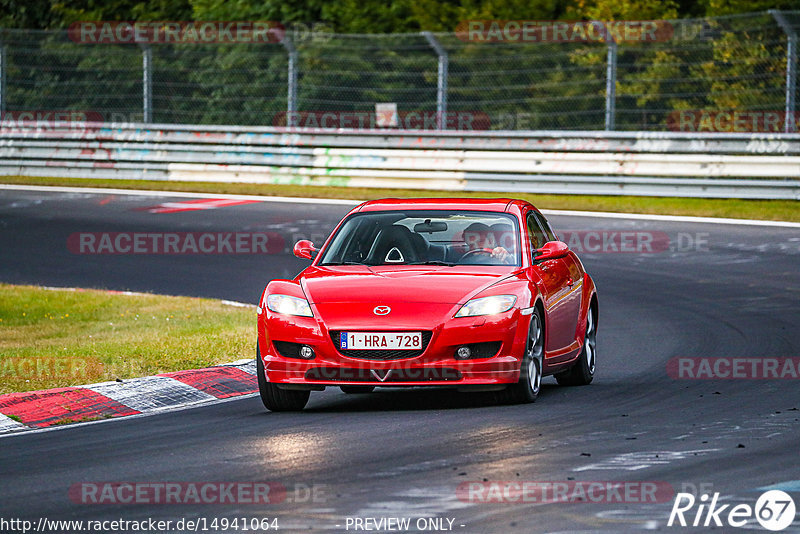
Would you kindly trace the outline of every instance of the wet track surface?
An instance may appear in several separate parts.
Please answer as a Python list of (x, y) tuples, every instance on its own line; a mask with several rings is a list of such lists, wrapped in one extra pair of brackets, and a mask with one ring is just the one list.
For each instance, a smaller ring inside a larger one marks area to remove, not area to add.
[[(599, 287), (598, 373), (591, 387), (563, 388), (547, 377), (539, 400), (533, 405), (497, 406), (488, 397), (443, 390), (378, 390), (372, 395), (345, 395), (335, 388), (312, 394), (307, 410), (296, 414), (268, 414), (256, 397), (169, 413), (0, 438), (0, 506), (3, 518), (100, 519), (277, 517), (282, 531), (345, 531), (347, 518), (411, 517), (450, 518), (455, 532), (610, 532), (646, 530), (704, 531), (700, 528), (666, 527), (675, 492), (720, 493), (720, 503), (754, 503), (765, 487), (782, 483), (800, 506), (800, 382), (796, 379), (677, 380), (667, 373), (667, 361), (679, 357), (771, 358), (800, 356), (800, 229), (564, 216), (550, 216), (551, 223), (562, 236), (570, 230), (651, 232), (669, 237), (672, 248), (653, 253), (578, 252)], [(155, 213), (154, 206), (188, 199), (120, 195), (0, 191), (0, 282), (79, 286), (222, 298), (255, 303), (268, 279), (293, 277), (306, 263), (291, 256), (291, 245), (300, 237), (320, 241), (349, 208), (345, 206), (263, 202), (203, 210)], [(67, 491), (76, 483), (109, 482), (275, 481), (289, 489), (286, 501), (269, 505), (94, 505), (73, 503)], [(79, 254), (69, 236), (82, 232), (227, 232), (274, 232), (274, 254)], [(477, 502), (461, 491), (467, 483), (630, 481), (666, 483), (672, 491), (658, 502), (541, 503), (537, 502)], [(316, 499), (306, 494), (307, 487), (316, 488)], [(800, 520), (786, 531), (800, 532)], [(761, 528), (753, 519), (744, 528)]]

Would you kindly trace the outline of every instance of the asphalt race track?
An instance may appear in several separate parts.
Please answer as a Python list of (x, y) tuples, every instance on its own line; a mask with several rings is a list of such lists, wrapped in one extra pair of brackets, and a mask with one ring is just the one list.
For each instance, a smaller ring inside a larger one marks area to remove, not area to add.
[[(592, 386), (564, 389), (548, 377), (539, 400), (533, 405), (497, 406), (488, 397), (445, 390), (378, 390), (372, 395), (346, 395), (333, 388), (313, 395), (306, 411), (295, 414), (269, 414), (255, 397), (146, 417), (122, 419), (0, 438), (0, 516), (34, 519), (114, 519), (277, 518), (281, 531), (354, 531), (353, 518), (409, 517), (442, 519), (441, 526), (457, 532), (611, 532), (647, 530), (704, 532), (708, 528), (666, 527), (676, 493), (719, 494), (719, 504), (754, 503), (765, 487), (778, 484), (800, 504), (800, 386), (797, 378), (693, 380), (670, 377), (666, 362), (677, 357), (778, 358), (800, 357), (800, 228), (589, 217), (550, 216), (556, 231), (639, 232), (670, 238), (670, 248), (652, 252), (579, 253), (597, 283), (600, 301), (598, 373)], [(348, 209), (345, 205), (262, 202), (191, 211), (154, 209), (165, 202), (184, 203), (190, 199), (124, 195), (0, 190), (0, 282), (91, 287), (222, 298), (255, 303), (268, 279), (292, 277), (306, 264), (290, 255), (293, 241), (305, 237), (319, 242)], [(79, 504), (70, 499), (69, 488), (85, 482), (203, 482), (277, 482), (287, 489), (286, 500), (272, 504)], [(71, 235), (83, 232), (274, 232), (273, 254), (81, 254), (67, 246)], [(521, 499), (485, 503), (464, 494), (465, 483), (497, 483), (619, 481), (666, 484), (673, 490), (662, 499), (607, 498), (605, 502), (543, 502)], [(800, 532), (798, 519), (785, 532)], [(751, 518), (745, 529), (762, 528)], [(741, 531), (728, 525), (715, 531)], [(694, 520), (697, 505), (685, 517)]]

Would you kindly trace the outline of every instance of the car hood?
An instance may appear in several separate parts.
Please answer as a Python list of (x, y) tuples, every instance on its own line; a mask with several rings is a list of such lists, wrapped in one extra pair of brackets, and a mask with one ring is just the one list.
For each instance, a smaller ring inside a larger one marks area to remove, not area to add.
[[(384, 324), (393, 328), (418, 327), (437, 324), (452, 316), (462, 304), (487, 287), (514, 274), (518, 268), (502, 266), (419, 266), (354, 266), (311, 267), (300, 275), (299, 280), (307, 297), (329, 329), (357, 327), (375, 329)], [(375, 306), (388, 306), (392, 309), (386, 316), (377, 316), (374, 312)]]

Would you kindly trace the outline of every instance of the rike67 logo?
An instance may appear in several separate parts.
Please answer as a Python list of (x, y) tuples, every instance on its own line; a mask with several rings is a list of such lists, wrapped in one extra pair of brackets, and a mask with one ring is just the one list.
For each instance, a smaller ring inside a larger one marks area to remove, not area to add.
[[(698, 527), (720, 527), (727, 526), (740, 528), (753, 523), (753, 518), (765, 529), (772, 531), (782, 531), (791, 525), (794, 520), (796, 511), (795, 504), (791, 496), (781, 490), (769, 490), (760, 496), (753, 507), (748, 504), (738, 504), (734, 506), (730, 504), (719, 505), (718, 501), (720, 494), (716, 491), (709, 500), (709, 495), (703, 494), (698, 500), (691, 493), (677, 493), (667, 526)], [(694, 510), (696, 503), (698, 507)]]

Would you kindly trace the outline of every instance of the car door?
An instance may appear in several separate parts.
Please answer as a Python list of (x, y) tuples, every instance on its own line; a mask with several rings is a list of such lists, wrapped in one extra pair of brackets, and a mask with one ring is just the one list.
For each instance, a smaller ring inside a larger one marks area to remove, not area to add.
[[(572, 253), (564, 257), (538, 262), (533, 258), (533, 279), (539, 279), (543, 292), (543, 297), (546, 313), (547, 334), (545, 350), (551, 354), (551, 364), (571, 356), (570, 349), (575, 339), (578, 312), (580, 308), (580, 285), (583, 280), (576, 280), (576, 265)], [(556, 240), (556, 236), (542, 216), (532, 209), (527, 215), (526, 222), (528, 237), (532, 251), (542, 247), (546, 242)]]

